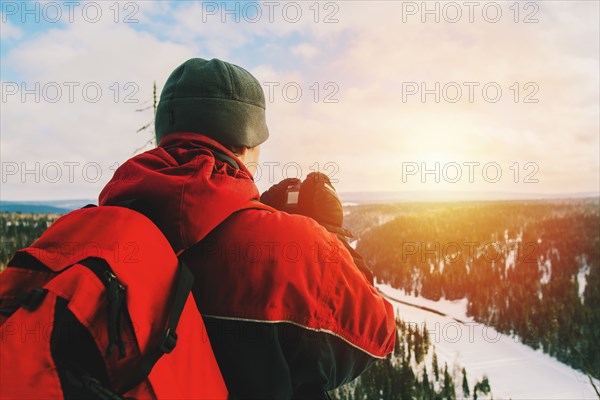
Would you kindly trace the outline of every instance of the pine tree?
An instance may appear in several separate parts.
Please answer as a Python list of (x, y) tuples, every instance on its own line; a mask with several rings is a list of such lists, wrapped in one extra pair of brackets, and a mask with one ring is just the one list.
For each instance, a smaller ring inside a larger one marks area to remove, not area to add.
[(400, 398), (405, 399), (409, 399), (413, 398), (414, 391), (415, 385), (415, 377), (408, 360), (406, 358), (402, 363), (400, 368), (401, 390), (401, 394)]
[(419, 365), (422, 361), (424, 356), (423, 349), (423, 343), (421, 335), (419, 330), (416, 326), (414, 332), (414, 350), (415, 362)]
[(489, 382), (488, 377), (484, 375), (483, 379), (481, 382), (477, 382), (474, 386), (473, 393), (473, 400), (477, 400), (477, 393), (480, 392), (483, 394), (489, 394), (490, 390), (491, 390)]
[(401, 343), (400, 340), (399, 331), (397, 328), (396, 333), (396, 341), (394, 347), (394, 355), (396, 356), (400, 356), (401, 349), (400, 348)]
[(402, 400), (402, 395), (401, 397), (403, 381), (401, 367), (398, 362), (394, 366), (390, 361), (389, 368), (389, 372), (388, 376), (389, 382), (389, 391), (390, 389), (389, 398), (391, 400)]
[(429, 350), (430, 342), (429, 333), (427, 330), (425, 325), (423, 325), (422, 333), (423, 339), (424, 349), (424, 353), (427, 353)]
[(462, 369), (463, 379), (462, 384), (463, 396), (464, 398), (468, 398), (470, 396), (470, 392), (467, 378), (466, 369), (464, 368)]
[(444, 399), (450, 400), (454, 400), (456, 399), (456, 395), (454, 385), (452, 378), (449, 374), (448, 370), (447, 363), (445, 363), (444, 372), (444, 379), (442, 393)]
[(431, 383), (429, 381), (428, 372), (426, 366), (424, 366), (422, 384), (421, 384), (423, 396), (421, 397), (425, 400), (428, 400), (433, 398), (433, 387)]
[(410, 361), (412, 352), (414, 348), (414, 335), (412, 327), (411, 323), (410, 325), (409, 323), (406, 334), (407, 350), (407, 357), (408, 361)]
[(437, 381), (439, 381), (439, 371), (437, 355), (434, 348), (432, 364), (432, 368), (434, 373), (435, 379)]
[(363, 379), (361, 379), (356, 386), (354, 390), (353, 397), (353, 399), (358, 400), (362, 400), (366, 398), (363, 387), (362, 380)]

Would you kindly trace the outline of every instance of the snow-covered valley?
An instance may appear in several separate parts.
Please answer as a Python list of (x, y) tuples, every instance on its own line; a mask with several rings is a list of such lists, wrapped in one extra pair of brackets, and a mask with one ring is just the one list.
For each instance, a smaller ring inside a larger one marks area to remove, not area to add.
[[(488, 376), (492, 390), (492, 396), (496, 399), (598, 399), (588, 377), (583, 373), (573, 369), (539, 350), (535, 350), (520, 342), (517, 338), (498, 333), (494, 328), (475, 322), (466, 315), (466, 300), (454, 301), (441, 300), (435, 301), (409, 295), (387, 285), (377, 285), (379, 289), (393, 305), (398, 317), (408, 324), (412, 324), (422, 327), (425, 323), (431, 340), (441, 364), (448, 363), (449, 368), (455, 364), (468, 369), (470, 386), (484, 375)], [(596, 387), (600, 387), (600, 382), (595, 380)]]

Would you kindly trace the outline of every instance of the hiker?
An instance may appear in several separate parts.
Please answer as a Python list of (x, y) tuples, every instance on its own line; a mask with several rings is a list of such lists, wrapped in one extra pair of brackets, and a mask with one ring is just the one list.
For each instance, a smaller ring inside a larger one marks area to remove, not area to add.
[[(356, 252), (346, 244), (341, 204), (330, 181), (322, 174), (311, 174), (304, 182), (285, 180), (263, 194), (263, 203), (248, 166), (259, 161), (260, 145), (270, 137), (266, 122), (264, 93), (258, 81), (244, 68), (216, 59), (208, 60), (193, 58), (176, 68), (165, 83), (155, 117), (156, 148), (132, 158), (119, 168), (99, 196), (99, 205), (128, 205), (151, 219), (164, 234), (177, 254), (181, 255), (194, 276), (193, 295), (208, 332), (198, 332), (198, 339), (210, 342), (231, 398), (306, 399), (328, 398), (326, 392), (354, 379), (376, 360), (383, 358), (394, 349), (395, 324), (392, 306), (380, 296), (374, 287), (370, 273)], [(291, 186), (299, 188), (296, 214), (288, 212), (286, 197)], [(194, 379), (194, 371), (189, 371), (189, 379)]]

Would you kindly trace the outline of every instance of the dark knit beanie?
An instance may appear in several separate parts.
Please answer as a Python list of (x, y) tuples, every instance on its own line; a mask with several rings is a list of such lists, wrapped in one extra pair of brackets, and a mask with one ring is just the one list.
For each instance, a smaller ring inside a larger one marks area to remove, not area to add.
[(155, 128), (157, 143), (168, 134), (176, 132), (192, 132), (206, 135), (226, 146), (242, 146), (251, 148), (264, 142), (269, 136), (266, 120), (264, 93), (258, 80), (243, 68), (217, 59), (208, 61), (200, 58), (192, 58), (175, 69), (168, 78), (162, 91), (155, 119)]

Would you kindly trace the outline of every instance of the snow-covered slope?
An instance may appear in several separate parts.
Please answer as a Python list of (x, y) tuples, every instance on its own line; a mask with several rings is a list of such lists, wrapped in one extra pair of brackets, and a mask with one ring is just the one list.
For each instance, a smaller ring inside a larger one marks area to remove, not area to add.
[[(468, 372), (471, 385), (485, 373), (489, 378), (494, 399), (573, 399), (598, 399), (586, 375), (567, 366), (539, 350), (534, 350), (512, 337), (498, 333), (495, 329), (475, 322), (466, 316), (466, 300), (455, 302), (442, 300), (436, 302), (419, 297), (409, 296), (386, 285), (378, 285), (379, 290), (386, 295), (401, 318), (407, 323), (417, 324), (420, 328), (425, 322), (432, 342), (435, 347), (441, 366), (445, 362), (451, 367), (455, 362), (465, 367)], [(403, 303), (410, 303), (422, 308), (407, 305)], [(600, 387), (600, 382), (596, 381), (596, 385)]]

